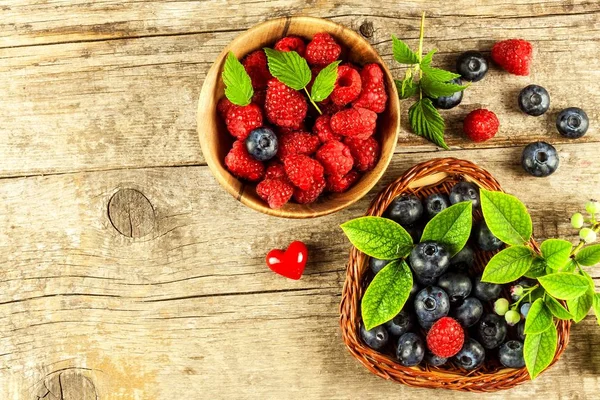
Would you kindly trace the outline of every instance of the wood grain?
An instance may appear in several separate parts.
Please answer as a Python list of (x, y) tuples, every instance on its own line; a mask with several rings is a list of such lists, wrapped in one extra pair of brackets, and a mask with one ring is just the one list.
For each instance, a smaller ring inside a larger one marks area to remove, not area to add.
[[(234, 1), (0, 0), (0, 289), (0, 399), (15, 400), (95, 399), (116, 400), (209, 398), (284, 399), (424, 398), (432, 393), (445, 399), (476, 398), (480, 396), (410, 389), (372, 376), (345, 351), (338, 325), (338, 307), (349, 247), (338, 224), (362, 214), (377, 191), (412, 165), (439, 155), (433, 146), (403, 130), (390, 168), (372, 193), (348, 209), (316, 220), (282, 220), (251, 211), (227, 194), (212, 177), (199, 146), (195, 122), (197, 99), (206, 73), (221, 50), (242, 31), (265, 19), (298, 14), (329, 18), (364, 34), (388, 64), (391, 60), (390, 34), (394, 33), (415, 47), (420, 13), (428, 10), (425, 49), (439, 48), (438, 65), (451, 67), (457, 54), (468, 49), (489, 50), (496, 40), (519, 36), (531, 40), (536, 48), (533, 74), (527, 78), (510, 76), (493, 68), (487, 78), (469, 89), (460, 108), (448, 112), (448, 141), (454, 150), (442, 154), (473, 160), (496, 176), (506, 190), (518, 195), (532, 210), (536, 238), (559, 236), (577, 240), (567, 218), (591, 197), (600, 198), (598, 79), (600, 75), (600, 2), (585, 0), (501, 0), (436, 2), (383, 0), (376, 2), (311, 0)], [(592, 399), (600, 391), (600, 331), (591, 316), (572, 330), (572, 341), (560, 362), (536, 381), (507, 392), (485, 395), (490, 399)], [(271, 248), (284, 247), (294, 239), (309, 244), (310, 257), (305, 276), (296, 283), (274, 275), (264, 266), (264, 256)], [(562, 167), (548, 179), (537, 179), (523, 175), (518, 162), (522, 145), (542, 138), (558, 145)], [(496, 138), (477, 147), (460, 136), (460, 120), (476, 107), (487, 107), (498, 113), (503, 128)], [(559, 108), (581, 105), (591, 118), (591, 129), (581, 141), (565, 141), (554, 131), (553, 120)], [(529, 82), (544, 85), (553, 97), (550, 114), (539, 118), (524, 117), (516, 108), (516, 93)], [(600, 287), (600, 268), (589, 269)], [(394, 66), (393, 73), (400, 77), (402, 69)]]
[[(88, 368), (100, 399), (181, 398), (199, 392), (211, 399), (238, 395), (244, 398), (270, 398), (275, 391), (287, 398), (353, 398), (358, 395), (420, 395), (427, 393), (383, 382), (369, 375), (344, 349), (339, 332), (337, 311), (348, 247), (338, 224), (365, 211), (372, 194), (347, 210), (317, 220), (282, 220), (248, 210), (219, 187), (206, 167), (180, 167), (82, 173), (0, 180), (0, 200), (6, 211), (0, 214), (0, 226), (8, 227), (0, 233), (0, 333), (0, 399), (30, 398), (30, 387), (60, 368)], [(469, 157), (499, 178), (507, 191), (518, 194), (533, 212), (536, 238), (559, 235), (575, 239), (567, 218), (590, 196), (600, 197), (600, 175), (584, 172), (596, 150), (578, 145), (559, 146), (562, 165), (558, 172), (546, 180), (523, 176), (516, 162), (517, 149), (494, 149), (456, 152), (458, 157)], [(551, 398), (575, 398), (584, 382), (587, 394), (599, 389), (600, 360), (594, 355), (600, 334), (592, 317), (573, 330), (573, 342), (557, 365), (537, 382), (491, 398), (517, 398), (524, 395), (547, 395)], [(126, 187), (142, 192), (155, 209), (156, 229), (144, 238), (127, 237), (117, 232), (108, 218), (107, 205), (115, 192)], [(264, 255), (270, 248), (285, 247), (291, 240), (303, 240), (309, 245), (310, 257), (305, 276), (296, 283), (272, 274), (264, 265)], [(412, 165), (435, 156), (435, 152), (396, 156), (378, 189)], [(553, 196), (539, 196), (539, 192), (553, 190)], [(590, 269), (596, 279), (600, 278), (599, 268)], [(588, 182), (590, 190), (580, 191), (582, 182)], [(555, 386), (551, 394), (545, 388), (550, 381)], [(23, 199), (37, 199), (23, 207)]]
[[(90, 23), (76, 26), (80, 32), (93, 32), (93, 19), (122, 18), (126, 10), (137, 6), (137, 15), (152, 24), (164, 16), (163, 25), (171, 24), (170, 34), (144, 37), (137, 30), (131, 39), (102, 40), (89, 42), (74, 38), (69, 42), (48, 46), (8, 47), (0, 50), (0, 87), (6, 88), (0, 97), (0, 132), (4, 139), (0, 143), (0, 176), (15, 176), (122, 168), (204, 164), (195, 131), (195, 108), (203, 78), (220, 51), (238, 34), (247, 19), (256, 22), (278, 15), (299, 12), (299, 3), (278, 1), (253, 6), (250, 16), (238, 20), (229, 16), (244, 6), (229, 2), (217, 11), (213, 2), (148, 2), (144, 8), (137, 2), (105, 7), (106, 15), (98, 12), (87, 15), (86, 7), (62, 4), (56, 11), (45, 2), (8, 10), (32, 21), (51, 12)], [(565, 106), (582, 106), (588, 110), (592, 127), (582, 142), (598, 143), (597, 127), (600, 123), (597, 106), (600, 102), (595, 85), (600, 73), (600, 61), (596, 56), (600, 51), (599, 3), (567, 1), (517, 5), (506, 11), (500, 2), (487, 1), (485, 6), (467, 7), (465, 2), (453, 2), (451, 7), (431, 7), (424, 49), (439, 48), (438, 65), (450, 67), (459, 52), (469, 49), (489, 49), (495, 40), (520, 35), (532, 41), (536, 48), (534, 71), (530, 77), (515, 77), (493, 69), (487, 78), (469, 89), (461, 106), (446, 113), (448, 122), (448, 142), (454, 148), (521, 146), (530, 141), (542, 139), (564, 143), (553, 127), (556, 114)], [(371, 42), (387, 63), (392, 66), (390, 34), (394, 33), (415, 47), (417, 40), (418, 15), (424, 6), (422, 2), (411, 2), (402, 7), (396, 2), (383, 2), (376, 9), (349, 3), (332, 6), (322, 2), (311, 12), (326, 16), (339, 15), (332, 20), (358, 30), (366, 20), (374, 24)], [(460, 132), (462, 117), (479, 106), (495, 110), (501, 120), (501, 131), (493, 140), (478, 146), (464, 140)], [(552, 97), (551, 111), (545, 117), (533, 118), (522, 115), (516, 105), (516, 95), (521, 88), (532, 82), (545, 85)], [(221, 27), (235, 27), (235, 31), (196, 33), (190, 32), (191, 22), (209, 27), (206, 15), (191, 12), (186, 8), (194, 4), (217, 18)], [(432, 145), (408, 133), (405, 123), (399, 139), (398, 153), (434, 150)], [(155, 9), (173, 7), (170, 18)], [(10, 43), (17, 46), (21, 37), (10, 34)], [(113, 26), (105, 31), (119, 34), (118, 22)], [(393, 73), (400, 77), (402, 70), (396, 66)], [(453, 7), (470, 12), (456, 14)], [(406, 115), (409, 103), (404, 103), (402, 113)], [(179, 26), (182, 35), (172, 33)], [(502, 88), (498, 96), (492, 88)], [(252, 18), (255, 11), (262, 17)]]

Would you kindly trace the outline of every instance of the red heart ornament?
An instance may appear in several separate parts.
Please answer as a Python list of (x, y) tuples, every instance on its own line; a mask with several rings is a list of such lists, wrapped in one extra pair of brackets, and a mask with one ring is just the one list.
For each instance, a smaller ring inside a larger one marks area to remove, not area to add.
[(307, 261), (308, 251), (304, 243), (298, 241), (294, 241), (289, 246), (285, 252), (279, 249), (271, 250), (266, 257), (266, 264), (272, 271), (285, 277), (295, 280), (301, 279)]

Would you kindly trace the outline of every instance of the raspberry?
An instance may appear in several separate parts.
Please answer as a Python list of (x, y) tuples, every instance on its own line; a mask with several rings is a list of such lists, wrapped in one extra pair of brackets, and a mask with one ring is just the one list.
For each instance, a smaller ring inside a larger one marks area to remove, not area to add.
[(331, 116), (329, 115), (320, 115), (316, 120), (313, 127), (313, 134), (317, 135), (321, 143), (325, 143), (330, 140), (336, 140), (340, 141), (342, 137), (341, 135), (337, 135), (332, 132), (330, 124)]
[(257, 185), (256, 189), (257, 195), (267, 202), (270, 208), (275, 209), (281, 208), (284, 205), (290, 200), (294, 192), (294, 187), (285, 179), (280, 178), (276, 179), (266, 179), (262, 181)]
[(285, 158), (284, 163), (286, 173), (290, 181), (297, 187), (303, 190), (307, 191), (313, 187), (316, 181), (323, 180), (324, 169), (322, 165), (317, 161), (305, 155), (299, 154), (292, 154)]
[(525, 76), (529, 75), (532, 58), (532, 45), (528, 42), (522, 39), (511, 39), (498, 42), (493, 46), (491, 53), (492, 60), (509, 73), (517, 75)]
[(354, 102), (352, 106), (366, 108), (376, 113), (380, 113), (385, 110), (388, 97), (386, 91), (383, 72), (378, 64), (366, 64), (360, 74), (362, 82), (362, 90), (359, 97)]
[(253, 88), (256, 89), (265, 89), (269, 80), (273, 78), (267, 67), (267, 57), (263, 50), (256, 50), (245, 57), (242, 63), (244, 67), (251, 79)]
[(308, 107), (305, 99), (302, 94), (288, 87), (276, 79), (271, 79), (268, 84), (265, 106), (266, 114), (269, 120), (274, 124), (281, 127), (292, 128), (299, 128), (306, 115)]
[(499, 120), (493, 112), (485, 109), (477, 109), (468, 114), (463, 123), (463, 129), (466, 134), (472, 141), (477, 142), (485, 141), (495, 136), (499, 127)]
[(286, 52), (292, 51), (296, 51), (300, 56), (304, 57), (306, 47), (305, 43), (302, 38), (296, 36), (290, 35), (292, 36), (287, 36), (283, 38), (276, 42), (275, 47), (274, 45), (275, 50)]
[(291, 132), (280, 135), (278, 157), (282, 160), (292, 154), (301, 154), (310, 155), (317, 151), (320, 143), (318, 137), (306, 132)]
[(328, 175), (326, 178), (326, 187), (328, 191), (336, 193), (342, 193), (346, 191), (357, 181), (360, 176), (358, 172), (354, 171), (350, 171), (347, 175)]
[(226, 97), (222, 97), (219, 101), (217, 105), (217, 111), (218, 113), (225, 122), (227, 115), (229, 111), (233, 105)]
[(447, 358), (454, 356), (460, 351), (464, 343), (465, 336), (464, 331), (460, 324), (452, 318), (448, 317), (443, 317), (435, 322), (427, 334), (427, 346), (432, 353), (437, 356)]
[(246, 106), (242, 106), (232, 105), (229, 109), (226, 119), (226, 125), (230, 133), (238, 139), (243, 140), (247, 137), (252, 130), (261, 127), (263, 123), (263, 117), (261, 109), (258, 105), (252, 103)]
[(374, 132), (376, 124), (377, 114), (371, 110), (355, 107), (356, 108), (345, 109), (334, 114), (331, 118), (330, 124), (333, 132), (337, 134), (363, 140), (371, 136)]
[(338, 75), (334, 89), (330, 96), (332, 101), (338, 105), (345, 105), (353, 101), (361, 94), (362, 82), (361, 77), (357, 70), (346, 65), (338, 66)]
[(340, 56), (341, 48), (328, 33), (318, 33), (313, 36), (312, 40), (306, 47), (305, 57), (309, 64), (319, 66), (325, 66), (335, 61)]
[(312, 185), (307, 190), (303, 190), (299, 188), (295, 188), (293, 197), (295, 201), (300, 204), (305, 204), (312, 203), (317, 200), (317, 199), (323, 191), (326, 185), (325, 179), (321, 176), (320, 178), (316, 179)]
[(277, 161), (271, 161), (266, 170), (265, 175), (265, 179), (269, 179), (286, 178), (286, 176), (285, 169), (283, 164)]
[(354, 160), (354, 165), (357, 170), (363, 172), (373, 169), (379, 160), (380, 154), (380, 145), (372, 136), (364, 140), (349, 138), (345, 138), (344, 142), (349, 148)]
[(346, 175), (352, 168), (353, 164), (353, 160), (349, 147), (338, 141), (328, 141), (317, 151), (316, 158), (323, 166), (326, 174), (337, 175)]
[(243, 140), (239, 140), (234, 142), (233, 146), (225, 158), (225, 163), (230, 172), (231, 172), (236, 176), (251, 181), (256, 181), (262, 178), (264, 171), (264, 167), (263, 163), (251, 157), (247, 151)]

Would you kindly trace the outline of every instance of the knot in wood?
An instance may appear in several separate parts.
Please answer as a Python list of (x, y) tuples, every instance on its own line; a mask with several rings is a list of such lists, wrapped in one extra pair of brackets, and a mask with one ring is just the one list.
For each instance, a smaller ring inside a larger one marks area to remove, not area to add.
[(139, 191), (134, 189), (121, 189), (113, 195), (108, 204), (108, 216), (114, 228), (120, 233), (125, 236), (135, 238), (142, 237), (148, 234), (154, 229), (155, 221), (155, 214), (153, 206), (145, 195)]
[(365, 37), (367, 38), (371, 38), (372, 37), (374, 33), (374, 29), (373, 24), (371, 21), (366, 21), (361, 24), (361, 25), (359, 29), (360, 33)]
[(69, 370), (60, 371), (48, 374), (40, 386), (32, 400), (98, 400), (98, 394), (94, 384), (90, 378), (84, 375), (84, 373), (75, 369), (67, 369)]

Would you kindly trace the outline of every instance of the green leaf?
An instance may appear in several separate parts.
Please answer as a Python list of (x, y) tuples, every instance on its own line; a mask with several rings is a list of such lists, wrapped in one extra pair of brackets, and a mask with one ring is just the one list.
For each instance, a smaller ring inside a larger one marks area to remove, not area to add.
[(558, 299), (569, 300), (577, 298), (584, 294), (589, 288), (588, 280), (584, 277), (573, 273), (561, 272), (555, 273), (539, 277), (538, 280), (547, 292), (552, 296)]
[(445, 70), (432, 67), (428, 65), (423, 65), (422, 61), (421, 69), (424, 76), (431, 80), (442, 82), (448, 82), (461, 76), (462, 75), (454, 73)]
[(521, 277), (530, 269), (534, 259), (534, 255), (528, 247), (522, 246), (513, 246), (505, 249), (495, 255), (488, 263), (485, 269), (481, 280), (485, 282), (500, 284), (511, 282)]
[(312, 78), (312, 74), (306, 60), (294, 51), (284, 52), (268, 48), (264, 48), (268, 61), (268, 68), (272, 75), (287, 86), (296, 90), (300, 90), (306, 87)]
[(311, 89), (311, 97), (314, 102), (319, 102), (325, 99), (330, 95), (334, 88), (337, 78), (338, 65), (339, 65), (341, 61), (336, 61), (321, 70), (315, 79), (313, 85)]
[(381, 217), (367, 216), (348, 221), (341, 225), (344, 232), (354, 246), (362, 252), (372, 257), (384, 260), (391, 260), (406, 257), (411, 251), (413, 247), (413, 242), (411, 236), (404, 228), (394, 221)]
[(575, 259), (579, 264), (586, 266), (593, 266), (600, 263), (600, 244), (588, 246), (583, 248), (576, 254)]
[(556, 327), (552, 324), (550, 328), (540, 334), (534, 335), (526, 335), (524, 345), (524, 357), (527, 369), (532, 380), (534, 379), (545, 369), (549, 366), (554, 358), (558, 342), (558, 337)]
[(427, 67), (431, 64), (433, 56), (437, 51), (437, 49), (433, 49), (425, 55), (422, 59), (420, 63), (420, 66), (423, 71), (424, 66), (425, 67)]
[(413, 283), (413, 278), (409, 267), (404, 261), (398, 260), (390, 263), (383, 268), (374, 278), (367, 289), (362, 299), (361, 306), (362, 317), (367, 331), (390, 320), (400, 312), (409, 296)]
[(531, 306), (526, 318), (524, 332), (526, 334), (539, 334), (545, 331), (552, 325), (553, 321), (552, 313), (546, 306), (542, 299), (536, 299)]
[(545, 300), (545, 304), (552, 314), (554, 316), (559, 319), (564, 320), (569, 320), (573, 318), (570, 312), (558, 301), (551, 296), (547, 295)]
[(573, 320), (577, 323), (584, 319), (588, 313), (593, 304), (595, 295), (594, 293), (588, 290), (581, 296), (571, 300), (567, 300), (567, 305), (568, 309), (573, 316)]
[(546, 274), (546, 269), (547, 265), (545, 260), (541, 258), (537, 258), (533, 261), (532, 265), (528, 271), (524, 275), (525, 277), (530, 278), (537, 278)]
[(424, 229), (422, 236), (421, 241), (432, 240), (444, 244), (452, 257), (464, 247), (470, 236), (472, 224), (472, 201), (467, 201), (452, 205), (435, 216), (428, 222)]
[(600, 325), (600, 293), (595, 293), (593, 299), (593, 307), (594, 313), (597, 319), (598, 324)]
[(415, 83), (412, 77), (406, 77), (403, 81), (398, 80), (394, 80), (399, 94), (399, 99), (406, 99), (414, 96), (417, 92), (419, 88), (419, 82)]
[(232, 103), (241, 106), (245, 106), (250, 104), (252, 97), (254, 93), (250, 77), (243, 66), (233, 53), (229, 52), (226, 59), (222, 76), (225, 86), (225, 94), (228, 100)]
[(588, 290), (590, 290), (592, 292), (596, 291), (595, 290), (595, 283), (593, 279), (586, 271), (582, 270), (580, 272), (582, 276), (584, 276), (587, 280), (589, 285)]
[(573, 272), (578, 267), (578, 263), (573, 259), (570, 259), (568, 263), (561, 269), (561, 272)]
[(569, 260), (572, 248), (572, 244), (566, 240), (556, 239), (548, 239), (541, 244), (541, 252), (543, 257), (546, 261), (548, 267), (554, 270), (557, 270), (565, 266)]
[(393, 54), (394, 58), (398, 63), (405, 64), (418, 64), (419, 62), (418, 56), (402, 41), (397, 38), (392, 34), (393, 48)]
[(428, 96), (432, 98), (437, 98), (443, 96), (449, 96), (457, 92), (464, 90), (468, 86), (459, 85), (452, 83), (448, 83), (431, 79), (426, 75), (424, 75), (420, 82), (421, 87), (424, 93)]
[(505, 243), (512, 245), (519, 245), (527, 243), (530, 239), (532, 234), (532, 220), (524, 204), (517, 197), (501, 192), (480, 189), (481, 205), (486, 223), (492, 234)]
[(412, 105), (409, 110), (409, 119), (412, 131), (417, 135), (424, 137), (439, 146), (447, 150), (449, 149), (444, 140), (445, 122), (429, 98), (423, 98)]

